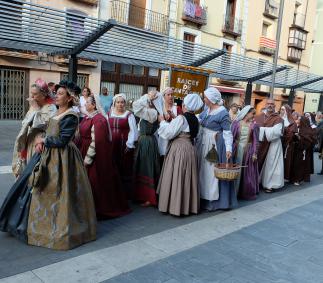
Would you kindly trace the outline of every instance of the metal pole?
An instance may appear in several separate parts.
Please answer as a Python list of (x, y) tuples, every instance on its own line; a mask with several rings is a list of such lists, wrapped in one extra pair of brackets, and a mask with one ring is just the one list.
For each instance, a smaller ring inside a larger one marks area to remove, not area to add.
[(247, 105), (251, 105), (252, 89), (252, 81), (248, 81), (245, 94), (245, 100), (244, 104)]
[(323, 91), (320, 96), (319, 102), (318, 111), (323, 111)]
[(77, 62), (78, 64), (76, 54), (72, 54), (71, 56), (70, 54), (69, 65), (69, 72), (68, 76), (69, 80), (77, 84)]
[(295, 95), (295, 90), (293, 87), (290, 91), (288, 98), (288, 105), (292, 108), (293, 108), (293, 104)]
[(284, 5), (284, 0), (280, 0), (280, 4), (279, 13), (278, 23), (276, 35), (276, 47), (273, 60), (273, 65), (274, 63), (272, 77), (272, 82), (270, 90), (270, 98), (273, 99), (274, 90), (275, 84), (275, 79), (277, 64), (279, 52), (280, 40), (282, 24), (283, 13)]

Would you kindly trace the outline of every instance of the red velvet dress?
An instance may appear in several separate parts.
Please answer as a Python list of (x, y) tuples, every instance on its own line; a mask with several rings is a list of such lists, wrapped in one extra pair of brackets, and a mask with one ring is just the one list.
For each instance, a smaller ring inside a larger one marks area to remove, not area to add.
[(124, 189), (129, 199), (133, 199), (134, 169), (133, 171), (134, 155), (134, 149), (129, 149), (129, 151), (125, 152), (127, 145), (128, 135), (130, 131), (128, 120), (129, 116), (133, 114), (130, 112), (124, 117), (112, 117), (109, 112), (109, 122), (112, 134), (113, 154), (113, 158), (118, 167), (119, 173), (121, 177)]
[(107, 120), (104, 116), (98, 113), (92, 118), (87, 117), (83, 119), (80, 125), (80, 138), (77, 144), (84, 160), (92, 140), (91, 137), (91, 131), (92, 125), (94, 125), (95, 143), (95, 149), (96, 153), (92, 164), (86, 167), (93, 193), (97, 217), (99, 219), (103, 219), (116, 217), (124, 215), (130, 212), (129, 206), (122, 188), (121, 180), (112, 156), (112, 144), (109, 140), (109, 132)]

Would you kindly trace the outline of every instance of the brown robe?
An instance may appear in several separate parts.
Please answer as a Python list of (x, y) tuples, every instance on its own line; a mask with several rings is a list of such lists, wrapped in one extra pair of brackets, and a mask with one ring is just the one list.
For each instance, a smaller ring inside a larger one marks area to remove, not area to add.
[(297, 126), (292, 116), (292, 110), (289, 105), (284, 105), (284, 106), (286, 110), (288, 120), (290, 124), (286, 127), (284, 127), (284, 132), (282, 140), (283, 149), (284, 153), (284, 177), (286, 180), (290, 180), (291, 173), (293, 161), (295, 142), (294, 136), (297, 131)]
[[(276, 125), (276, 124), (283, 123), (283, 121), (281, 117), (280, 117), (278, 113), (274, 113), (270, 115), (266, 115), (265, 113), (261, 113), (255, 117), (255, 120), (259, 127), (272, 127)], [(266, 158), (268, 150), (269, 150), (270, 142), (267, 141), (266, 137), (264, 137), (264, 139), (259, 145), (258, 152), (257, 157), (258, 155), (258, 164), (259, 172), (261, 172), (262, 167)]]
[(316, 132), (311, 127), (308, 119), (304, 117), (301, 117), (300, 124), (298, 128), (298, 135), (294, 135), (295, 144), (293, 156), (293, 164), (292, 162), (290, 181), (293, 182), (299, 182), (303, 181), (308, 182), (310, 181), (310, 175), (312, 172), (312, 158), (313, 152), (312, 148), (316, 142)]

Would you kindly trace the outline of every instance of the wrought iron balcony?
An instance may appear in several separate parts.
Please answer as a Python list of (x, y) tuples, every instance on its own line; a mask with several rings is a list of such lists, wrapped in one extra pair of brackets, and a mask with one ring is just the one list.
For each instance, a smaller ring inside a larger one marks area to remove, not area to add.
[(272, 0), (266, 0), (265, 7), (264, 16), (268, 17), (272, 19), (276, 19), (278, 18), (278, 14), (279, 10), (278, 7), (278, 3), (276, 1)]
[(196, 24), (200, 26), (208, 24), (207, 23), (207, 8), (201, 6), (193, 3), (192, 1), (186, 0), (184, 3), (182, 18), (183, 21), (191, 22)]
[(305, 28), (305, 24), (306, 16), (305, 14), (298, 13), (296, 13), (294, 14), (293, 25), (291, 26), (296, 27), (303, 29)]
[(168, 34), (169, 20), (168, 16), (160, 13), (129, 4), (125, 2), (116, 0), (111, 0), (111, 18), (116, 20), (117, 22), (158, 33), (164, 34)]
[(243, 21), (239, 19), (232, 16), (225, 15), (224, 18), (224, 22), (222, 30), (223, 33), (228, 34), (232, 36), (237, 37), (241, 36), (242, 32), (242, 25)]
[(270, 55), (270, 56), (274, 54), (275, 53), (276, 45), (276, 40), (271, 39), (263, 36), (260, 37), (259, 48), (259, 52), (266, 55)]

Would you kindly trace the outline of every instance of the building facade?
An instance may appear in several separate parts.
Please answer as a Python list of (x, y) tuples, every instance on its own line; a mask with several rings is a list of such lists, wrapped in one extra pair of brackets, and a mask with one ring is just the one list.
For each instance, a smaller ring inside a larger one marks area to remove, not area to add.
[[(314, 40), (312, 48), (310, 70), (313, 73), (323, 76), (323, 18), (323, 0), (317, 0), (317, 6), (315, 24), (315, 33)], [(315, 112), (319, 110), (323, 112), (323, 88), (322, 90), (322, 94), (318, 93), (307, 93), (306, 96), (304, 111), (307, 112)]]
[[(69, 18), (70, 14), (79, 17), (79, 26), (72, 27), (78, 29), (82, 28), (84, 17), (89, 16), (106, 20), (112, 18), (121, 23), (177, 38), (185, 41), (192, 42), (271, 62), (276, 45), (276, 35), (279, 0), (134, 0), (25, 0), (36, 4), (49, 6), (66, 12), (66, 25), (70, 25)], [(52, 81), (56, 83), (67, 76), (68, 66), (68, 58), (61, 56), (48, 56), (40, 52), (18, 52), (6, 49), (0, 49), (0, 69), (1, 73), (0, 82), (4, 90), (1, 96), (1, 119), (21, 119), (26, 109), (25, 99), (28, 94), (31, 85), (37, 78), (42, 77), (48, 82)], [(151, 67), (138, 66), (116, 60), (112, 61), (89, 60), (80, 58), (78, 62), (78, 82), (80, 86), (89, 86), (95, 94), (101, 92), (101, 87), (106, 86), (111, 93), (125, 92), (129, 99), (133, 99), (152, 89), (159, 89), (164, 87), (169, 83), (168, 72)], [(316, 0), (285, 0), (283, 23), (281, 35), (278, 64), (291, 66), (302, 71), (309, 71), (311, 48), (312, 44), (316, 5)], [(243, 105), (246, 83), (221, 80), (211, 76), (209, 83), (218, 87), (224, 97), (227, 106), (234, 102)], [(264, 99), (268, 94), (269, 88), (265, 86), (253, 85), (252, 104), (259, 109), (263, 106)], [(275, 96), (278, 106), (288, 100), (288, 90), (282, 89), (275, 89)], [(302, 113), (304, 93), (298, 91), (293, 107)], [(10, 0), (10, 2), (20, 6), (20, 2)], [(188, 48), (186, 52), (194, 52)]]
[[(205, 0), (170, 0), (170, 35), (180, 39), (187, 40), (235, 53), (262, 60), (272, 62), (274, 53), (277, 45), (276, 36), (280, 1), (272, 0), (223, 0), (219, 1)], [(314, 32), (314, 25), (316, 9), (316, 0), (285, 0), (279, 52), (278, 64), (287, 65), (302, 71), (309, 71), (311, 49)], [(228, 106), (233, 102), (244, 104), (244, 95), (246, 84), (237, 82), (227, 81), (212, 78), (210, 83), (219, 88)], [(254, 85), (253, 90), (252, 103), (259, 111), (264, 105), (264, 98), (268, 96), (269, 90), (267, 86)], [(278, 108), (288, 100), (288, 89), (275, 89), (274, 97)], [(303, 112), (304, 93), (297, 92), (293, 107), (298, 111)], [(200, 6), (203, 12), (202, 17), (192, 13), (191, 5)]]

